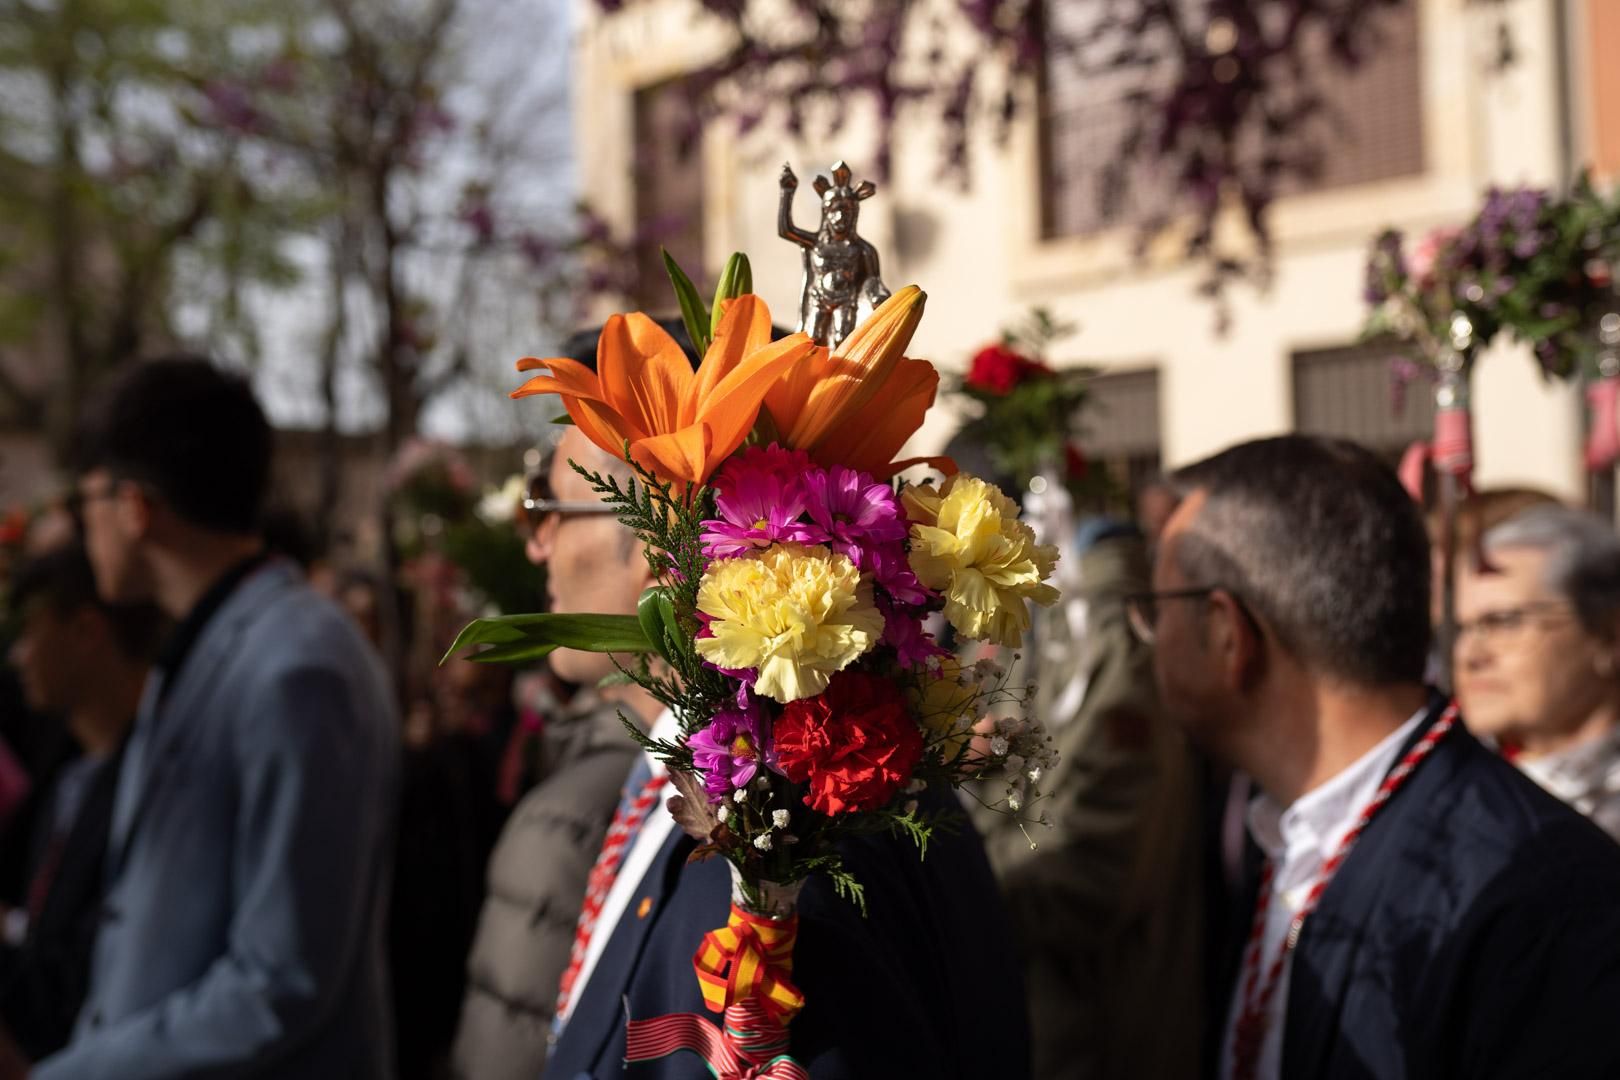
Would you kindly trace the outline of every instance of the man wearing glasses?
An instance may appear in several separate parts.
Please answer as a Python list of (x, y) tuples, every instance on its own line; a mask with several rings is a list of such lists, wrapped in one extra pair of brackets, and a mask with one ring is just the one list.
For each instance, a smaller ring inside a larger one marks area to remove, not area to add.
[[(599, 691), (595, 684), (614, 670), (605, 657), (561, 652), (546, 661), (558, 682), (575, 688), (565, 704), (547, 711), (538, 738), (537, 782), (513, 808), (490, 859), (487, 892), (468, 963), (468, 985), (452, 1055), (455, 1075), (466, 1080), (537, 1080), (546, 1064), (560, 981), (575, 949), (577, 922), (593, 869), (638, 749), (626, 735), (619, 711), (647, 723), (658, 707), (622, 687)], [(520, 516), (528, 559), (540, 566), (550, 563), (548, 579), (569, 607), (556, 610), (614, 610), (646, 576), (646, 564), (631, 534), (618, 525), (609, 507), (593, 497), (564, 500), (553, 498), (552, 473), (567, 463), (552, 459), (530, 477)], [(571, 351), (593, 359), (596, 333), (570, 340)], [(570, 555), (576, 533), (585, 551), (601, 557), (592, 566), (583, 566)]]
[[(258, 524), (270, 474), (271, 431), (247, 384), (197, 358), (133, 364), (95, 402), (82, 438), (79, 507), (98, 593), (109, 602), (153, 601), (178, 624), (162, 646), (122, 758), (104, 866), (106, 883), (87, 996), (69, 1046), (32, 1067), (33, 1080), (246, 1075), (382, 1080), (393, 1075), (384, 945), (399, 766), (399, 726), (391, 688), (379, 660), (342, 612), (308, 588), (294, 565), (266, 555)], [(30, 1075), (27, 1064), (0, 1056), (0, 1078)]]
[(1478, 744), (1451, 705), (1421, 683), (1429, 644), (1427, 543), (1419, 514), (1391, 472), (1366, 450), (1337, 440), (1289, 436), (1239, 445), (1172, 476), (1185, 499), (1166, 526), (1150, 593), (1132, 598), (1132, 623), (1155, 648), (1156, 674), (1168, 708), (1206, 751), (1253, 776), (1261, 792), (1248, 809), (1248, 828), (1268, 859), (1257, 888), (1250, 934), (1232, 961), (1231, 996), (1213, 1009), (1215, 1068), (1221, 1078), (1620, 1076), (1620, 904), (1620, 852), (1603, 834)]

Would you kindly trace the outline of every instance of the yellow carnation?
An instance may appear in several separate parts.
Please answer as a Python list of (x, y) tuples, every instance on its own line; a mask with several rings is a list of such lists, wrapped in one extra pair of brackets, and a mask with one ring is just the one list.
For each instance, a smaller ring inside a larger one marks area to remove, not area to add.
[(826, 688), (831, 674), (841, 670), (876, 644), (885, 624), (874, 604), (871, 585), (864, 582), (851, 560), (822, 546), (781, 543), (757, 554), (713, 562), (699, 584), (698, 609), (710, 618), (711, 637), (697, 639), (696, 648), (706, 660), (723, 668), (757, 670), (755, 692), (783, 703), (818, 694)]
[(1036, 544), (1032, 529), (1017, 518), (1018, 507), (995, 486), (966, 474), (957, 474), (937, 490), (930, 483), (906, 489), (902, 500), (912, 522), (910, 564), (922, 584), (946, 596), (945, 616), (952, 626), (968, 637), (1017, 648), (1030, 621), (1025, 601), (1048, 605), (1058, 600), (1058, 590), (1044, 582), (1053, 572), (1059, 554), (1054, 546)]
[(937, 742), (946, 762), (952, 762), (966, 745), (972, 734), (971, 728), (978, 717), (977, 705), (982, 689), (974, 671), (963, 667), (955, 658), (941, 658), (938, 672), (926, 671), (920, 672), (918, 685), (910, 691), (909, 698), (917, 719), (930, 734), (929, 743)]

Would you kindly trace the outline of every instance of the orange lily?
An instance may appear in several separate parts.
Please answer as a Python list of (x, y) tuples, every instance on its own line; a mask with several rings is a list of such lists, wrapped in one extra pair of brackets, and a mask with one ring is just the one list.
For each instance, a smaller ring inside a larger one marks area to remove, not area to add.
[(942, 465), (954, 473), (948, 459), (921, 459), (896, 463), (894, 456), (917, 429), (934, 400), (939, 378), (931, 363), (902, 356), (920, 321), (927, 295), (914, 285), (897, 291), (835, 349), (817, 347), (769, 389), (765, 403), (787, 447), (807, 450), (820, 465), (838, 464), (884, 477), (920, 460)]
[(604, 326), (598, 343), (596, 372), (569, 358), (524, 358), (516, 364), (520, 372), (546, 367), (550, 374), (535, 376), (510, 395), (514, 398), (556, 392), (579, 430), (613, 457), (623, 457), (626, 441), (630, 446), (630, 459), (663, 479), (701, 483), (740, 446), (755, 423), (767, 389), (815, 348), (802, 332), (772, 343), (770, 313), (760, 297), (744, 294), (728, 304), (715, 336), (695, 374), (678, 343), (644, 313), (612, 316)]

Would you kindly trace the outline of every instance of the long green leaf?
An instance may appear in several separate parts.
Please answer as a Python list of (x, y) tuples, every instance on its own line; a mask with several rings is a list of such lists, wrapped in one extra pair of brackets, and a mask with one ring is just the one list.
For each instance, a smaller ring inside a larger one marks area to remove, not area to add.
[(709, 312), (692, 281), (681, 269), (667, 250), (661, 248), (666, 270), (675, 291), (685, 326), (692, 344), (699, 355), (705, 353), (711, 340)]
[[(513, 649), (539, 647), (548, 651), (558, 647), (597, 652), (646, 653), (654, 650), (634, 615), (532, 613), (475, 620), (464, 628), (444, 656), (446, 660), (462, 650), (481, 645)], [(474, 659), (497, 659), (488, 653), (480, 653)], [(520, 657), (514, 654), (511, 659), (528, 659), (527, 654)]]

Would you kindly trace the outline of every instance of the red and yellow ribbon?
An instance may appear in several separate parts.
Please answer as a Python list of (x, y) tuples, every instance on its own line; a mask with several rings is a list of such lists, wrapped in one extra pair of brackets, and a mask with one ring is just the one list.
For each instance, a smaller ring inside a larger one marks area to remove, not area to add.
[(697, 1013), (672, 1014), (645, 1020), (630, 1020), (627, 1030), (626, 1065), (653, 1060), (683, 1051), (695, 1053), (703, 1060), (716, 1080), (809, 1080), (809, 1071), (787, 1054), (787, 1032), (760, 1009), (758, 1003), (745, 1001), (726, 1008), (724, 1029)]
[(792, 982), (792, 957), (797, 931), (797, 915), (778, 921), (746, 912), (733, 903), (726, 926), (706, 934), (693, 960), (706, 1006), (715, 1013), (725, 1013), (730, 1006), (753, 1000), (774, 1023), (785, 1028), (804, 1005), (804, 996)]

